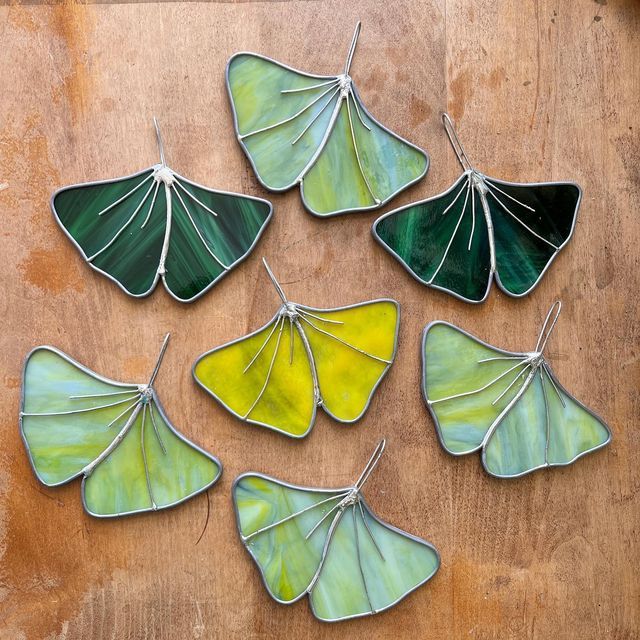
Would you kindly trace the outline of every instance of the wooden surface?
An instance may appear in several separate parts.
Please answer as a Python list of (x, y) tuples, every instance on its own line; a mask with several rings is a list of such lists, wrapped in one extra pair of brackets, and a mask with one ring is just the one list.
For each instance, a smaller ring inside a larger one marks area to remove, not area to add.
[[(0, 308), (5, 327), (0, 338), (0, 638), (4, 639), (367, 638), (637, 638), (640, 634), (639, 588), (638, 259), (640, 5), (632, 0), (492, 2), (441, 1), (151, 3), (0, 7), (0, 168), (2, 227)], [(236, 50), (254, 50), (315, 73), (339, 72), (358, 17), (364, 25), (351, 72), (367, 106), (385, 124), (430, 152), (432, 163), (427, 178), (393, 201), (387, 209), (443, 191), (460, 172), (440, 125), (439, 113), (446, 108), (456, 121), (468, 153), (480, 169), (499, 178), (528, 181), (574, 178), (585, 190), (575, 235), (531, 297), (512, 301), (494, 289), (486, 305), (471, 306), (417, 284), (369, 236), (377, 212), (318, 221), (303, 211), (298, 192), (268, 196), (258, 185), (234, 137), (224, 81), (225, 62)], [(82, 513), (79, 481), (53, 490), (40, 485), (31, 472), (17, 428), (22, 359), (35, 344), (53, 344), (104, 375), (137, 382), (149, 374), (165, 331), (173, 335), (156, 387), (171, 418), (182, 431), (221, 458), (225, 468), (221, 481), (209, 493), (211, 512), (206, 531), (207, 497), (202, 495), (169, 512), (100, 522)], [(365, 490), (368, 501), (381, 517), (436, 544), (443, 561), (436, 578), (389, 612), (333, 626), (315, 621), (305, 600), (286, 608), (270, 599), (236, 533), (230, 498), (231, 482), (241, 472), (254, 469), (297, 483), (330, 487), (353, 481), (380, 436), (388, 439), (388, 450)], [(158, 161), (151, 116), (161, 120), (169, 165), (205, 185), (269, 197), (276, 207), (273, 222), (251, 258), (193, 306), (176, 303), (160, 288), (145, 301), (133, 300), (88, 267), (52, 219), (48, 203), (52, 191), (62, 185), (128, 174)], [(403, 313), (398, 357), (364, 419), (349, 428), (320, 414), (312, 434), (301, 443), (238, 422), (196, 387), (189, 371), (198, 353), (263, 325), (279, 304), (259, 261), (266, 255), (292, 300), (318, 306), (337, 306), (386, 295), (400, 300)], [(515, 481), (494, 481), (483, 472), (477, 454), (456, 460), (441, 450), (419, 391), (419, 334), (428, 320), (447, 319), (496, 345), (517, 350), (532, 348), (547, 307), (559, 296), (565, 308), (549, 346), (549, 360), (565, 386), (612, 425), (613, 444), (567, 468), (540, 472)]]

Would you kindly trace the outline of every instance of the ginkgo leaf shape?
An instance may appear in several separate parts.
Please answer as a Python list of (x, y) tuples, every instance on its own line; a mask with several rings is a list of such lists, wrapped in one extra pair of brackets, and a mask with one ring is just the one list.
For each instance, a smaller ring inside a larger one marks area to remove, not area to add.
[(20, 429), (32, 467), (38, 479), (47, 486), (59, 486), (82, 475), (82, 500), (86, 511), (93, 516), (110, 517), (163, 509), (176, 505), (204, 491), (216, 482), (222, 471), (221, 462), (188, 440), (175, 429), (162, 409), (153, 386), (168, 340), (168, 334), (150, 381), (145, 384), (125, 384), (102, 377), (53, 347), (45, 346), (37, 347), (27, 356), (24, 369), (20, 419)]
[(489, 345), (453, 325), (439, 321), (429, 324), (423, 332), (423, 393), (428, 407), (433, 417), (440, 442), (446, 451), (454, 455), (463, 455), (482, 449), (482, 462), (488, 473), (501, 478), (518, 477), (541, 468), (570, 464), (582, 456), (608, 444), (611, 438), (610, 430), (602, 420), (568, 393), (558, 381), (544, 357), (543, 352), (562, 306), (557, 301), (549, 312), (534, 351), (519, 353), (502, 350)]
[(352, 487), (332, 490), (297, 486), (258, 473), (245, 473), (235, 480), (232, 492), (237, 524), (242, 541), (258, 566), (268, 592), (278, 603), (291, 604), (308, 593), (313, 614), (322, 621), (332, 622), (379, 613), (393, 606), (432, 577), (437, 572), (440, 562), (438, 551), (429, 543), (381, 521), (365, 502), (361, 490), (383, 451), (385, 444), (383, 439), (358, 480)]
[(377, 387), (393, 362), (396, 353), (400, 311), (398, 302), (387, 298), (334, 309), (317, 309), (288, 301), (265, 261), (265, 266), (283, 303), (271, 321), (255, 332), (218, 347), (200, 356), (194, 365), (193, 374), (196, 381), (228, 410), (243, 421), (267, 427), (296, 438), (305, 437), (313, 426), (318, 405), (339, 422), (354, 423), (364, 414)]
[(273, 205), (264, 199), (210, 189), (192, 182), (176, 173), (166, 165), (159, 129), (155, 122), (161, 159), (160, 163), (128, 177), (64, 187), (53, 195), (51, 205), (55, 218), (91, 267), (115, 282), (128, 294), (134, 297), (144, 297), (151, 294), (160, 278), (171, 296), (181, 302), (191, 302), (206, 293), (214, 284), (248, 256), (259, 239), (271, 218)]
[(349, 75), (360, 27), (358, 22), (343, 72), (335, 76), (319, 76), (302, 72), (258, 54), (243, 52), (236, 54), (229, 60), (226, 73), (227, 85), (233, 111), (236, 135), (260, 182), (271, 191), (285, 191), (299, 183), (304, 206), (313, 214), (324, 217), (354, 211), (378, 208), (425, 175), (430, 161), (426, 153), (381, 125), (365, 108)]
[(486, 176), (471, 166), (448, 117), (444, 114), (445, 128), (464, 171), (458, 180), (444, 193), (384, 214), (373, 225), (372, 232), (375, 239), (399, 261), (422, 284), (445, 291), (467, 302), (478, 303), (487, 300), (494, 276), (501, 290), (513, 297), (523, 297), (535, 288), (552, 262), (569, 240), (573, 232), (581, 197), (581, 188), (573, 182), (522, 183), (507, 182)]

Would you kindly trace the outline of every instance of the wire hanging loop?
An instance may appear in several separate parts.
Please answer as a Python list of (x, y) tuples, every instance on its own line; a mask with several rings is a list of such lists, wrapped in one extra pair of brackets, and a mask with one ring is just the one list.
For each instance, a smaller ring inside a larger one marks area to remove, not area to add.
[(153, 120), (155, 128), (157, 141), (161, 162), (163, 166), (166, 166), (166, 161), (165, 159), (163, 143), (158, 121), (154, 115)]
[(384, 451), (386, 444), (386, 440), (382, 439), (377, 446), (358, 479), (354, 485), (355, 491), (359, 491), (366, 482), (370, 475), (377, 465)]
[(453, 122), (447, 113), (443, 112), (441, 117), (445, 131), (458, 160), (465, 171), (469, 171), (473, 170), (471, 163), (461, 143), (454, 126)]
[(152, 386), (158, 373), (169, 342), (170, 334), (168, 332), (164, 338), (158, 358), (155, 367), (148, 383), (148, 387)]
[(278, 294), (282, 300), (285, 305), (288, 301), (281, 286), (277, 280), (275, 276), (271, 270), (265, 258), (263, 256), (262, 260), (268, 274)]
[(358, 39), (361, 29), (361, 23), (359, 20), (356, 25), (354, 33), (349, 49), (344, 69), (344, 75), (348, 75), (352, 61), (355, 51)]
[(541, 329), (535, 349), (537, 353), (542, 353), (544, 350), (551, 334), (559, 318), (562, 306), (561, 301), (557, 300), (553, 304), (549, 310)]

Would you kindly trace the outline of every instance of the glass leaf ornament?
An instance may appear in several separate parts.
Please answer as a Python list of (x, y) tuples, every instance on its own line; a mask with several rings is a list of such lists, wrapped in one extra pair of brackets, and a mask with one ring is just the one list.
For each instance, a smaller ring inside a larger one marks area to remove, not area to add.
[(244, 52), (234, 54), (227, 66), (226, 79), (234, 116), (234, 125), (238, 139), (262, 185), (271, 191), (286, 191), (299, 183), (304, 206), (313, 214), (323, 217), (354, 211), (376, 209), (426, 174), (429, 162), (427, 154), (378, 123), (364, 107), (349, 73), (360, 29), (358, 22), (342, 73), (334, 76), (320, 76), (299, 71), (261, 55)]
[(509, 478), (521, 476), (540, 468), (568, 465), (584, 455), (608, 444), (612, 436), (605, 423), (564, 389), (546, 361), (543, 352), (560, 313), (561, 303), (555, 302), (548, 314), (533, 352), (514, 353), (491, 346), (447, 322), (433, 322), (425, 328), (422, 345), (423, 363), (423, 394), (435, 423), (440, 442), (446, 451), (454, 455), (464, 455), (482, 449), (482, 462), (487, 472), (496, 477)]
[(167, 334), (149, 383), (129, 384), (110, 380), (92, 371), (55, 348), (47, 346), (37, 347), (27, 356), (24, 369), (20, 418), (20, 430), (33, 469), (39, 481), (50, 487), (62, 485), (82, 475), (82, 501), (85, 509), (91, 516), (111, 517), (164, 509), (178, 504), (206, 490), (216, 482), (222, 471), (221, 462), (179, 434), (166, 415), (153, 387), (168, 341)]
[(375, 239), (399, 261), (422, 284), (445, 291), (466, 302), (479, 303), (487, 299), (494, 276), (498, 287), (511, 297), (523, 297), (532, 291), (573, 233), (581, 197), (581, 188), (573, 182), (516, 183), (495, 179), (481, 173), (472, 167), (447, 114), (442, 114), (445, 130), (464, 170), (459, 179), (444, 193), (384, 214), (374, 223), (372, 231)]
[(255, 332), (213, 349), (199, 357), (193, 368), (195, 381), (234, 415), (244, 421), (270, 428), (292, 437), (299, 438), (306, 436), (314, 424), (317, 407), (321, 406), (332, 418), (345, 423), (355, 422), (364, 414), (378, 385), (390, 367), (396, 355), (400, 311), (398, 302), (388, 299), (381, 299), (333, 309), (318, 309), (289, 301), (265, 261), (263, 263), (283, 303), (271, 321)]
[(338, 489), (308, 488), (294, 485), (257, 473), (243, 474), (236, 479), (232, 491), (238, 529), (243, 543), (258, 566), (269, 594), (279, 603), (290, 604), (308, 594), (313, 614), (322, 621), (332, 622), (370, 615), (386, 610), (433, 577), (440, 565), (439, 555), (431, 544), (385, 523), (374, 514), (361, 495), (361, 490), (382, 454), (385, 444), (382, 440), (354, 486)]
[(55, 218), (92, 268), (111, 279), (126, 293), (134, 297), (143, 297), (151, 294), (160, 278), (171, 296), (181, 302), (190, 302), (201, 296), (232, 269), (249, 255), (272, 217), (272, 204), (259, 198), (209, 189), (184, 178), (167, 166), (158, 124), (154, 117), (161, 162), (132, 176), (65, 187), (53, 194), (51, 205)]

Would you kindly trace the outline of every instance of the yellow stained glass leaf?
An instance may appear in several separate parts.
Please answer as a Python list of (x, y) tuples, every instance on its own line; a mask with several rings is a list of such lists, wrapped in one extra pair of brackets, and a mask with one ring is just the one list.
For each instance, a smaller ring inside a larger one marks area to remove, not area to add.
[(335, 309), (317, 309), (289, 301), (265, 261), (265, 266), (282, 300), (282, 305), (272, 320), (256, 332), (215, 348), (199, 357), (193, 368), (194, 379), (228, 410), (241, 420), (270, 428), (296, 438), (305, 437), (314, 424), (317, 406), (323, 407), (327, 413), (340, 422), (351, 423), (363, 416), (377, 387), (391, 365), (396, 354), (399, 323), (399, 305), (395, 300), (381, 299)]

